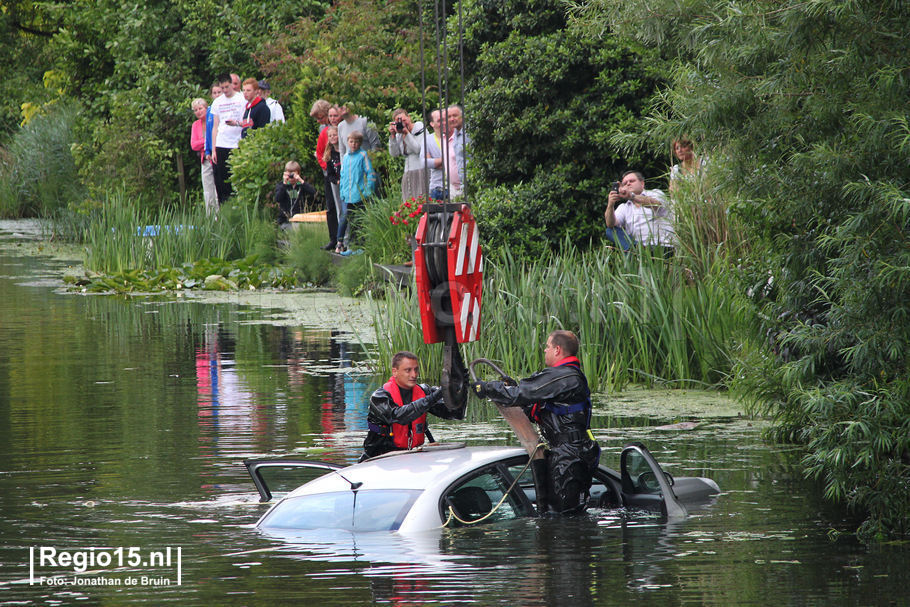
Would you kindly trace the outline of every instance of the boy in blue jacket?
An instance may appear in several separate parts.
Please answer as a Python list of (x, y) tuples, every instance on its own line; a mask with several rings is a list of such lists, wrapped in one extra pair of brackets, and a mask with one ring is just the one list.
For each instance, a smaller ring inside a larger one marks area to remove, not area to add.
[(363, 139), (362, 132), (354, 131), (348, 137), (347, 143), (348, 151), (342, 158), (340, 180), (340, 195), (342, 203), (342, 216), (339, 221), (336, 253), (349, 255), (359, 251), (352, 251), (349, 247), (355, 240), (352, 224), (355, 217), (362, 210), (365, 199), (373, 194), (376, 181), (376, 176), (366, 152), (360, 149)]

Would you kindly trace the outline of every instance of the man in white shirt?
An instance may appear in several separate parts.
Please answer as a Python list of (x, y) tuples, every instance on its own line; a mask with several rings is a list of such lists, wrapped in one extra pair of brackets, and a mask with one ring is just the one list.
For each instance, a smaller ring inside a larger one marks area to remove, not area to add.
[(222, 94), (212, 102), (211, 111), (214, 116), (213, 139), (215, 148), (212, 158), (218, 202), (223, 205), (233, 192), (230, 183), (230, 169), (228, 163), (231, 152), (238, 147), (242, 131), (241, 123), (246, 105), (246, 100), (234, 90), (230, 74), (224, 73), (218, 79), (222, 88)]
[(285, 122), (285, 118), (281, 104), (275, 99), (270, 96), (270, 87), (266, 80), (259, 80), (260, 94), (265, 100), (271, 114), (270, 122)]
[[(633, 244), (652, 247), (663, 247), (665, 255), (671, 255), (676, 241), (675, 231), (672, 224), (673, 214), (667, 205), (669, 200), (660, 189), (646, 190), (643, 175), (637, 171), (627, 171), (614, 189), (609, 194), (607, 207), (604, 215), (607, 228), (607, 237), (626, 251)], [(633, 243), (624, 240), (630, 237)]]
[[(452, 186), (453, 194), (453, 198), (463, 193), (465, 178), (466, 155), (465, 146), (470, 143), (470, 139), (467, 135), (464, 128), (464, 120), (462, 108), (458, 105), (453, 105), (448, 107), (446, 113), (448, 126), (447, 131), (451, 148), (455, 161), (455, 169), (451, 171), (453, 174)], [(456, 176), (457, 178), (457, 188), (456, 185)]]
[(339, 138), (339, 148), (342, 158), (347, 152), (347, 138), (352, 132), (359, 131), (363, 136), (363, 140), (360, 149), (368, 152), (374, 149), (378, 149), (381, 146), (378, 133), (369, 127), (366, 118), (356, 115), (345, 105), (340, 108), (341, 112), (341, 120), (337, 126)]

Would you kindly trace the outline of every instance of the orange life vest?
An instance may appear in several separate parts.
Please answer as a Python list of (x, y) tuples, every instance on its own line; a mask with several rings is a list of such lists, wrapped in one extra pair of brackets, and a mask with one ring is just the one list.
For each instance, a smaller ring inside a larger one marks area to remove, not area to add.
[[(425, 413), (408, 424), (392, 423), (392, 436), (395, 447), (408, 449), (422, 445), (425, 441), (426, 423), (427, 414)], [(391, 378), (383, 387), (392, 397), (397, 406), (404, 405), (399, 387), (395, 381)], [(415, 385), (412, 391), (412, 402), (427, 396), (419, 385)]]

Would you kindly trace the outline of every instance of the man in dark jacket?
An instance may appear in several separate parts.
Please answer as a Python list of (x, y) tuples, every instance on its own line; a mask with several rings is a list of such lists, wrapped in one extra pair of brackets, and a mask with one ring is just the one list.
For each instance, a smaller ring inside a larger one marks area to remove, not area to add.
[(253, 78), (248, 78), (243, 83), (243, 95), (247, 102), (241, 124), (243, 128), (241, 136), (246, 137), (250, 129), (256, 129), (261, 128), (269, 124), (271, 113), (266, 102), (261, 96), (258, 81)]
[(577, 357), (579, 342), (574, 333), (567, 331), (555, 331), (549, 335), (544, 352), (547, 368), (519, 382), (517, 386), (509, 386), (500, 381), (478, 382), (473, 386), (478, 395), (505, 406), (520, 406), (531, 421), (536, 423), (549, 448), (546, 456), (549, 495), (543, 497), (553, 511), (565, 514), (583, 512), (595, 469), (599, 461), (600, 449), (590, 430), (591, 408), (589, 388)]
[(428, 412), (445, 419), (464, 419), (464, 406), (453, 411), (445, 407), (441, 387), (418, 384), (419, 362), (415, 354), (403, 350), (392, 357), (392, 374), (390, 380), (371, 395), (368, 416), (369, 431), (363, 445), (365, 451), (360, 461), (395, 450), (405, 450), (421, 446), (425, 442), (434, 442), (426, 421)]

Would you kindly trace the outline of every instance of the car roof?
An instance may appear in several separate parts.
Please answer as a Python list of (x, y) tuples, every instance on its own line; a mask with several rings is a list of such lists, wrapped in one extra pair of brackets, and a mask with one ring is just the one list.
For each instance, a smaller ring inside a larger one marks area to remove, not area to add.
[(507, 458), (526, 454), (525, 450), (518, 447), (475, 446), (471, 447), (458, 446), (454, 448), (436, 448), (397, 452), (376, 458), (328, 473), (301, 486), (289, 494), (288, 498), (309, 494), (351, 490), (351, 483), (362, 483), (358, 490), (399, 489), (425, 490), (436, 485), (447, 486), (462, 476), (476, 469)]

